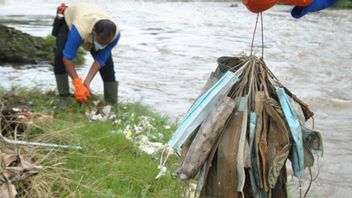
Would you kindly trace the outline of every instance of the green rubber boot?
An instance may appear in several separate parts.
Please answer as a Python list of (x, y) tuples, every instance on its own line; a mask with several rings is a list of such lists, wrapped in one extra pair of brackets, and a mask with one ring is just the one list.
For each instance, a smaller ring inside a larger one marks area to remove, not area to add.
[(60, 99), (59, 107), (60, 109), (65, 110), (68, 106), (68, 99), (70, 95), (69, 89), (69, 85), (68, 76), (67, 74), (63, 74), (59, 75), (55, 75), (57, 87), (59, 95), (59, 101)]
[(117, 105), (118, 99), (118, 82), (104, 82), (104, 98), (105, 102), (106, 102), (111, 105)]

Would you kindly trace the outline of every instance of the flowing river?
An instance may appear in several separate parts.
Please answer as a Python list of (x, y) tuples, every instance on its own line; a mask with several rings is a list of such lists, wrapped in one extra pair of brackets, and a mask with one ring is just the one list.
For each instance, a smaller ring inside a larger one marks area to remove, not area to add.
[[(211, 71), (216, 68), (216, 59), (221, 56), (237, 54), (241, 52), (249, 53), (251, 41), (256, 15), (251, 13), (240, 3), (233, 4), (239, 6), (230, 6), (232, 3), (196, 2), (165, 2), (111, 1), (92, 1), (107, 9), (119, 23), (122, 31), (122, 36), (118, 46), (112, 51), (118, 79), (120, 83), (119, 90), (120, 99), (124, 101), (136, 101), (147, 105), (159, 112), (175, 119), (180, 118), (200, 92)], [(309, 105), (315, 113), (315, 126), (322, 134), (324, 142), (324, 157), (319, 159), (320, 171), (319, 176), (312, 186), (309, 197), (351, 197), (352, 189), (352, 52), (352, 10), (329, 10), (308, 15), (299, 20), (292, 19), (289, 6), (277, 6), (263, 14), (264, 22), (265, 61), (283, 84)], [(50, 34), (52, 21), (60, 1), (42, 1), (1, 0), (0, 5), (0, 21), (11, 26), (33, 35), (44, 36)], [(20, 66), (0, 65), (0, 88), (9, 89), (13, 86), (32, 87), (39, 86), (44, 90), (55, 89), (55, 83), (52, 66), (45, 64)], [(102, 94), (102, 80), (98, 74), (91, 87), (94, 93)], [(87, 55), (86, 63), (77, 70), (81, 76), (85, 76), (92, 62), (91, 57)], [(298, 197), (298, 182), (289, 178), (291, 195)], [(255, 53), (260, 55), (261, 36), (257, 32)], [(307, 186), (308, 181), (306, 177), (303, 184)], [(313, 173), (318, 172), (315, 166)]]

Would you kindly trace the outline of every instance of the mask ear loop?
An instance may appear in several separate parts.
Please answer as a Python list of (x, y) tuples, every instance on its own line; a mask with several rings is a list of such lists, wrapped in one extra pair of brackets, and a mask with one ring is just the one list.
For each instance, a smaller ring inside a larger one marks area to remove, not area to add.
[(94, 45), (95, 41), (95, 37), (93, 33), (91, 33), (92, 37), (92, 41), (91, 46), (92, 44), (91, 48), (93, 51), (97, 51), (95, 47), (95, 43)]
[(160, 171), (156, 177), (154, 178), (157, 179), (158, 179), (166, 173), (167, 169), (165, 165), (170, 155), (172, 155), (174, 152), (172, 148), (168, 145), (164, 145), (160, 159), (160, 163), (158, 167)]
[[(94, 51), (98, 51), (103, 49), (107, 47), (108, 45), (109, 44), (103, 45), (101, 44), (97, 41), (96, 40), (94, 35), (92, 41), (93, 45), (93, 49)], [(96, 47), (96, 42), (98, 45), (98, 47)]]

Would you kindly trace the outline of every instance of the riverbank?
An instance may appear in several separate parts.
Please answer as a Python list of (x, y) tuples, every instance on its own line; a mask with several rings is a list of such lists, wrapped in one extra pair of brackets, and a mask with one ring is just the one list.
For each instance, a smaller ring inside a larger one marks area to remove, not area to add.
[[(52, 92), (43, 93), (37, 90), (14, 89), (10, 91), (0, 91), (1, 98), (1, 104), (6, 104), (10, 107), (25, 112), (31, 122), (19, 139), (23, 138), (27, 141), (39, 141), (46, 143), (57, 143), (62, 145), (81, 146), (81, 150), (71, 149), (50, 149), (43, 147), (37, 148), (37, 152), (49, 156), (36, 165), (43, 166), (43, 170), (31, 177), (30, 181), (38, 186), (44, 183), (47, 197), (179, 197), (181, 193), (180, 189), (181, 183), (172, 177), (170, 172), (165, 173), (169, 175), (156, 180), (155, 177), (159, 172), (158, 168), (161, 145), (168, 140), (175, 127), (167, 118), (161, 116), (140, 104), (120, 104), (118, 108), (113, 108), (110, 112), (118, 112), (116, 119), (113, 115), (104, 116), (107, 108), (97, 96), (87, 104), (81, 106), (72, 99), (69, 108), (64, 111), (57, 109), (57, 100)], [(35, 197), (39, 195), (25, 188), (29, 181), (16, 184), (20, 195), (30, 192)], [(52, 174), (50, 180), (45, 176), (55, 172), (56, 170), (65, 170), (62, 176)], [(170, 159), (168, 167), (175, 167), (176, 159)], [(46, 118), (39, 122), (40, 118)], [(49, 163), (53, 160), (57, 163)], [(4, 147), (3, 142), (0, 146)]]
[(334, 6), (333, 8), (338, 9), (352, 9), (352, 1), (350, 0), (339, 0)]
[[(43, 62), (49, 63), (53, 65), (54, 61), (54, 55), (55, 37), (51, 36), (48, 36), (44, 38), (30, 35), (14, 28), (13, 27), (9, 27), (0, 23), (0, 65), (8, 64), (16, 66), (20, 66), (28, 64), (38, 64)], [(84, 64), (84, 56), (86, 53), (80, 48), (74, 61), (77, 66)]]

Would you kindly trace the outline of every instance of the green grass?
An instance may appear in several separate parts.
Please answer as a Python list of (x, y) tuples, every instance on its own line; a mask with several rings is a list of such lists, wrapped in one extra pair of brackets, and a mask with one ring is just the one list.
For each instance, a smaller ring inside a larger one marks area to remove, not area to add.
[[(160, 152), (154, 155), (148, 155), (138, 149), (139, 148), (124, 136), (123, 132), (128, 125), (132, 126), (140, 124), (143, 119), (148, 118), (151, 125), (145, 128), (143, 135), (149, 136), (149, 139), (156, 141), (166, 142), (175, 129), (175, 125), (171, 124), (168, 119), (153, 112), (148, 108), (139, 104), (121, 104), (115, 109), (118, 113), (119, 124), (113, 125), (112, 121), (98, 122), (90, 121), (83, 113), (95, 107), (92, 102), (82, 106), (78, 104), (73, 100), (71, 101), (68, 109), (64, 111), (56, 109), (57, 101), (51, 92), (44, 94), (37, 90), (14, 89), (9, 92), (20, 97), (18, 99), (25, 99), (28, 105), (24, 105), (14, 100), (11, 102), (21, 107), (25, 107), (34, 112), (41, 112), (55, 116), (50, 128), (57, 130), (68, 129), (70, 137), (63, 143), (73, 145), (81, 145), (83, 150), (71, 150), (60, 153), (57, 155), (64, 155), (64, 167), (74, 171), (69, 176), (73, 181), (68, 188), (76, 193), (68, 192), (60, 187), (54, 189), (60, 197), (176, 197), (181, 197), (181, 182), (170, 174), (176, 170), (176, 160), (174, 156), (169, 159), (167, 167), (171, 169), (167, 175), (157, 180), (155, 178), (159, 171), (157, 167), (159, 163)], [(43, 133), (43, 131), (31, 129), (34, 134)], [(8, 92), (0, 91), (0, 95), (10, 95)], [(167, 125), (171, 127), (164, 127)]]
[[(46, 45), (44, 52), (45, 50), (45, 56), (49, 58), (52, 65), (54, 64), (54, 53), (53, 49), (55, 45), (55, 37), (50, 35), (46, 37), (45, 38), (45, 47)], [(85, 61), (84, 56), (86, 53), (87, 52), (82, 49), (83, 48), (79, 48), (76, 58), (73, 61), (76, 66), (80, 66), (84, 64)]]
[(349, 0), (339, 0), (334, 6), (333, 8), (344, 9), (352, 9), (352, 2)]

